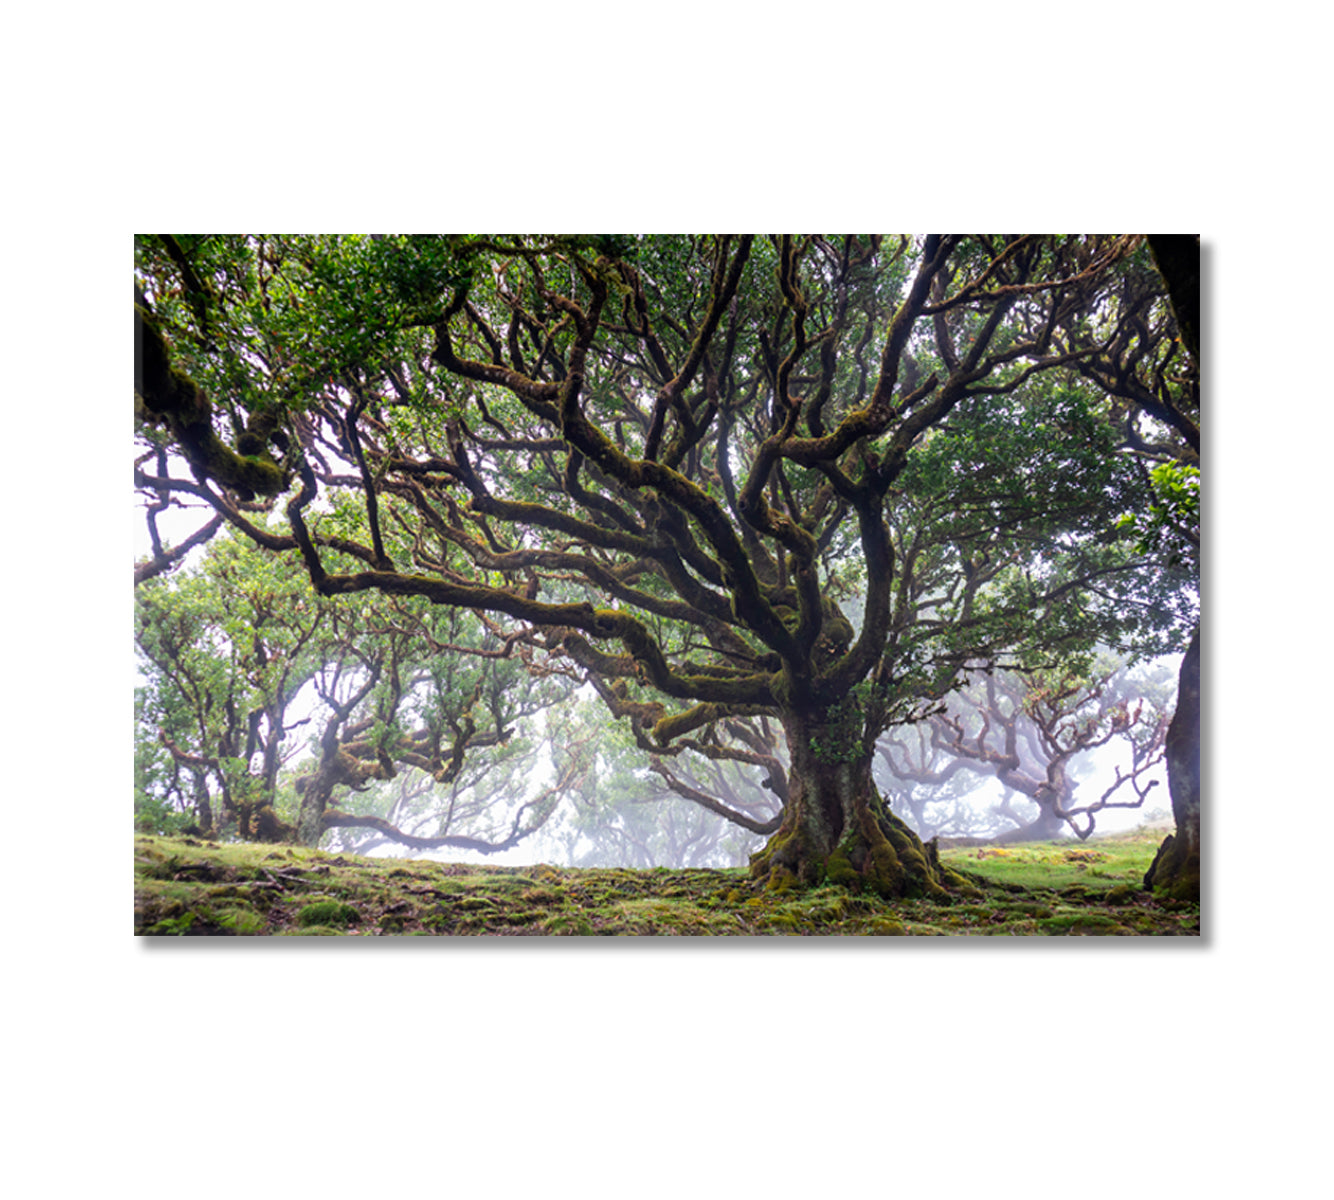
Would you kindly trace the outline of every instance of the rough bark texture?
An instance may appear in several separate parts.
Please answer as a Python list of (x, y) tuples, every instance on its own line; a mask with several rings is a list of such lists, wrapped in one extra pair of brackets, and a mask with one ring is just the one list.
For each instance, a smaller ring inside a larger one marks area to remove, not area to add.
[(938, 860), (934, 844), (923, 844), (907, 825), (888, 811), (872, 780), (872, 751), (851, 743), (837, 727), (801, 715), (789, 714), (784, 721), (791, 758), (790, 793), (780, 828), (763, 850), (751, 858), (751, 875), (772, 887), (813, 886), (830, 882), (892, 898), (944, 894), (947, 877)]
[(1144, 886), (1166, 896), (1199, 902), (1200, 896), (1200, 825), (1201, 821), (1200, 714), (1200, 632), (1197, 626), (1181, 666), (1177, 709), (1167, 734), (1166, 749), (1168, 781), (1177, 832), (1165, 839), (1145, 877)]

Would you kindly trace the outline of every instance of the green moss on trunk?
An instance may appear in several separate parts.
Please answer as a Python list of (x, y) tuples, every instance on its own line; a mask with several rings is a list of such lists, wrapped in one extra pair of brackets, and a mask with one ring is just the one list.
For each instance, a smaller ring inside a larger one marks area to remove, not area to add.
[[(873, 782), (870, 754), (821, 722), (797, 715), (784, 720), (791, 760), (790, 791), (782, 825), (765, 848), (751, 858), (750, 873), (770, 888), (815, 887), (826, 882), (887, 897), (942, 897), (951, 878), (942, 870), (937, 856), (900, 820), (887, 810)], [(830, 746), (838, 747), (839, 753), (830, 755)]]

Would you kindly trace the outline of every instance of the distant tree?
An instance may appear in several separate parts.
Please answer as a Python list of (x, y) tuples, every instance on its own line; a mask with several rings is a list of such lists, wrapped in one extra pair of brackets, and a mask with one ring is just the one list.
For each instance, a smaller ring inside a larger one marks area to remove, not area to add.
[[(1025, 676), (1010, 672), (990, 672), (977, 677), (952, 697), (948, 708), (912, 729), (885, 735), (878, 747), (893, 776), (921, 786), (914, 798), (920, 812), (933, 797), (933, 793), (965, 773), (993, 775), (1004, 787), (1003, 799), (984, 817), (988, 833), (998, 842), (1046, 840), (1072, 832), (1083, 840), (1095, 831), (1097, 814), (1108, 809), (1140, 808), (1157, 782), (1150, 775), (1162, 761), (1168, 715), (1159, 687), (1120, 668), (1106, 668), (1084, 677), (1063, 672), (1039, 672)], [(1130, 760), (1127, 770), (1118, 765), (1111, 783), (1095, 797), (1076, 800), (1091, 755), (1110, 746), (1126, 747)]]
[(571, 865), (692, 868), (744, 866), (750, 854), (762, 848), (764, 839), (666, 787), (651, 774), (631, 778), (635, 786), (623, 791), (615, 787), (615, 781), (600, 775), (597, 789), (585, 789), (575, 801), (569, 848)]
[(586, 691), (561, 709), (553, 752), (568, 744), (590, 747), (577, 782), (564, 793), (567, 800), (542, 831), (533, 851), (547, 859), (577, 866), (688, 867), (730, 867), (744, 865), (749, 855), (763, 846), (764, 838), (756, 829), (777, 828), (781, 806), (775, 795), (761, 786), (760, 773), (727, 759), (718, 760), (683, 752), (675, 756), (646, 756), (623, 722), (609, 723), (601, 701)]
[[(684, 738), (734, 743), (727, 722), (766, 716), (784, 732), (788, 788), (780, 825), (752, 863), (752, 874), (778, 887), (832, 878), (892, 896), (939, 891), (945, 878), (930, 849), (884, 805), (871, 778), (875, 741), (887, 726), (927, 711), (971, 660), (1026, 665), (1085, 652), (1098, 642), (1152, 649), (1194, 615), (1188, 587), (1114, 519), (1149, 507), (1149, 483), (1120, 452), (1087, 361), (1158, 361), (1171, 334), (1161, 297), (1133, 291), (1147, 254), (1136, 237), (1031, 236), (351, 237), (139, 238), (136, 250), (136, 409), (145, 441), (138, 483), (157, 505), (195, 496), (265, 550), (299, 562), (321, 598), (377, 593), (490, 615), (504, 635), (577, 665), (639, 711), (644, 732), (664, 753)], [(254, 516), (285, 494), (285, 531)], [(174, 548), (160, 546), (149, 566), (169, 571)], [(188, 472), (155, 459), (167, 447)]]
[[(609, 684), (590, 674), (589, 682), (615, 718), (627, 719), (634, 744), (642, 753), (628, 770), (640, 781), (639, 790), (660, 799), (679, 797), (755, 835), (770, 835), (780, 827), (783, 807), (789, 795), (787, 763), (777, 730), (766, 717), (737, 716), (707, 724), (700, 735), (681, 736), (666, 746), (652, 738), (652, 729), (663, 714), (663, 706), (652, 701), (647, 704), (628, 699), (628, 689), (622, 680)], [(618, 755), (623, 775), (627, 771), (625, 754)]]
[(884, 792), (888, 805), (925, 841), (943, 838), (989, 837), (1009, 827), (1004, 815), (978, 806), (975, 799), (986, 780), (973, 763), (943, 751), (933, 738), (930, 720), (923, 720), (883, 734), (876, 744), (875, 779)]
[[(138, 591), (138, 643), (144, 680), (139, 711), (141, 806), (157, 812), (165, 802), (189, 811), (201, 832), (262, 840), (295, 840), (315, 845), (332, 828), (366, 828), (412, 847), (459, 846), (487, 852), (509, 848), (542, 826), (561, 795), (531, 795), (542, 747), (524, 724), (564, 697), (576, 683), (567, 675), (530, 668), (517, 648), (467, 612), (384, 596), (313, 604), (307, 580), (244, 540), (224, 536), (213, 541), (196, 569), (144, 583)], [(403, 772), (426, 778), (432, 786), (413, 790), (415, 831), (404, 831), (386, 816), (334, 804)], [(483, 779), (495, 772), (489, 793)]]
[(568, 800), (583, 793), (595, 749), (590, 740), (553, 744), (538, 736), (539, 730), (530, 728), (485, 755), (470, 754), (460, 773), (444, 785), (419, 767), (398, 771), (391, 778), (346, 791), (336, 809), (327, 809), (324, 825), (329, 832), (327, 847), (365, 854), (389, 849), (398, 852), (450, 849), (492, 854), (512, 849), (540, 832), (548, 842), (560, 834), (549, 826)]
[(275, 808), (280, 768), (295, 749), (291, 736), (307, 719), (288, 715), (297, 696), (322, 665), (330, 610), (300, 604), (303, 581), (241, 541), (215, 540), (200, 570), (143, 584), (136, 592), (136, 642), (143, 679), (137, 707), (137, 775), (140, 794), (155, 797), (160, 808), (187, 811), (198, 831), (265, 840), (284, 838), (287, 828)]
[[(567, 696), (574, 683), (567, 675), (530, 669), (519, 652), (470, 613), (389, 599), (358, 619), (313, 682), (323, 703), (323, 727), (311, 770), (295, 781), (300, 798), (299, 837), (313, 843), (326, 829), (367, 828), (416, 849), (452, 847), (492, 852), (509, 849), (543, 825), (569, 781), (532, 799), (530, 784), (540, 769), (541, 744), (531, 720)], [(433, 799), (437, 811), (434, 832), (408, 832), (374, 812), (334, 806), (334, 797), (365, 791), (405, 770), (426, 774), (438, 788), (416, 795)]]

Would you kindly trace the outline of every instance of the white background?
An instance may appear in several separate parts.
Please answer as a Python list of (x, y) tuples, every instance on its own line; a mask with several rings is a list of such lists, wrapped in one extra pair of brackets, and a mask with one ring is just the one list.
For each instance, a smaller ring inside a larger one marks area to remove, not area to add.
[[(34, 9), (10, 17), (4, 90), (10, 215), (5, 304), (6, 853), (8, 1171), (17, 1195), (70, 1196), (129, 1187), (146, 1196), (353, 1196), (448, 1191), (650, 1196), (889, 1194), (928, 1188), (937, 1197), (1311, 1193), (1328, 1084), (1323, 749), (1330, 376), (1327, 367), (1328, 91), (1320, 82), (1328, 19), (1292, 3), (1243, 8), (926, 5), (907, 13), (858, 5), (559, 6), (311, 8), (240, 3), (221, 9), (162, 4)], [(1207, 935), (1199, 942), (1047, 939), (719, 944), (227, 942), (133, 938), (131, 860), (129, 237), (137, 229), (407, 230), (768, 228), (799, 225), (1201, 231), (1205, 244)]]

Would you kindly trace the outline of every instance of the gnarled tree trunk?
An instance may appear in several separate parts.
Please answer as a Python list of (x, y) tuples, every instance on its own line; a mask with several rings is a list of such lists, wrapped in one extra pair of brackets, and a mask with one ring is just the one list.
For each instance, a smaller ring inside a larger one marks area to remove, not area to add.
[(1057, 840), (1070, 831), (1066, 820), (1055, 812), (1055, 802), (1046, 792), (1037, 797), (1027, 797), (1039, 805), (1039, 814), (1032, 821), (996, 835), (990, 840), (998, 844), (1020, 844), (1028, 842)]
[(948, 875), (941, 868), (933, 844), (925, 845), (884, 803), (872, 779), (872, 750), (837, 724), (812, 714), (788, 713), (783, 720), (790, 757), (789, 794), (781, 826), (763, 850), (751, 857), (751, 877), (766, 880), (769, 886), (816, 885), (827, 881), (889, 897), (940, 895)]
[(1197, 625), (1180, 670), (1177, 708), (1166, 736), (1167, 772), (1176, 832), (1165, 839), (1145, 877), (1144, 886), (1162, 895), (1198, 902), (1200, 898), (1200, 851), (1201, 787), (1200, 747), (1201, 732), (1200, 661), (1200, 631)]

